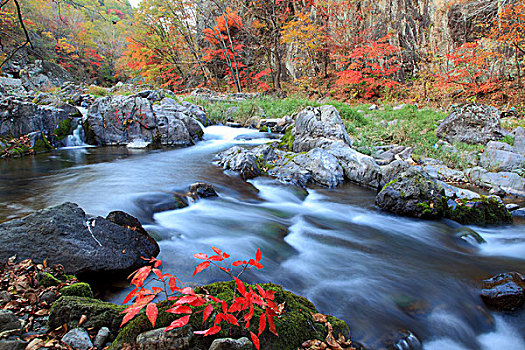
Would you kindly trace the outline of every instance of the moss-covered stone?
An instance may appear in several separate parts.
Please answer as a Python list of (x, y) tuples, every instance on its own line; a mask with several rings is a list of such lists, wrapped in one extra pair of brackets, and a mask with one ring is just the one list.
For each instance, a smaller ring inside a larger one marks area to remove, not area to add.
[(68, 286), (66, 286), (60, 289), (60, 293), (64, 296), (76, 296), (80, 297), (93, 298), (93, 293), (89, 284), (84, 282), (79, 282)]
[(461, 224), (482, 225), (512, 224), (513, 220), (512, 216), (503, 203), (493, 196), (481, 196), (481, 198), (468, 200), (464, 199), (457, 201), (448, 201), (448, 207), (446, 211), (446, 217), (455, 221)]
[(38, 282), (40, 286), (46, 287), (57, 286), (62, 283), (62, 282), (51, 274), (47, 272), (39, 272), (36, 277)]
[(293, 149), (293, 143), (295, 140), (295, 136), (293, 132), (294, 126), (293, 124), (286, 129), (285, 133), (281, 138), (279, 145), (284, 148), (291, 150)]
[(92, 145), (97, 145), (96, 136), (94, 132), (89, 124), (87, 120), (82, 123), (82, 124), (87, 144)]
[(70, 135), (71, 131), (72, 123), (71, 119), (64, 119), (63, 121), (59, 122), (58, 126), (53, 132), (56, 136), (57, 140), (61, 140)]
[[(275, 290), (275, 304), (284, 303), (285, 307), (283, 314), (274, 320), (279, 337), (266, 330), (260, 337), (261, 349), (268, 350), (272, 349), (295, 350), (305, 341), (311, 339), (325, 339), (327, 331), (325, 326), (314, 321), (310, 313), (317, 313), (315, 306), (305, 298), (292, 293), (275, 284), (268, 283), (260, 285), (266, 290)], [(195, 336), (191, 349), (208, 349), (213, 339), (228, 337), (239, 338), (245, 336), (249, 337), (249, 331), (257, 332), (260, 313), (256, 312), (248, 330), (237, 327), (226, 328), (212, 337)], [(124, 343), (133, 343), (138, 334), (151, 330), (152, 328), (144, 313), (143, 313), (123, 328), (112, 345), (110, 349), (119, 349)], [(196, 293), (203, 293), (205, 289), (211, 294), (230, 303), (233, 297), (234, 282), (218, 282), (204, 286), (195, 288)], [(155, 328), (165, 327), (181, 316), (167, 313), (162, 311), (167, 309), (171, 303), (165, 302), (159, 304), (160, 311)], [(190, 320), (190, 325), (193, 330), (207, 329), (212, 325), (213, 317), (203, 325), (202, 320), (202, 313), (194, 313)], [(349, 336), (349, 329), (345, 322), (329, 315), (328, 320), (333, 326), (335, 336), (339, 333)]]
[(113, 337), (118, 333), (123, 316), (121, 313), (125, 307), (105, 302), (95, 299), (73, 296), (62, 296), (54, 303), (50, 312), (48, 325), (50, 329), (54, 329), (65, 324), (72, 328), (76, 327), (83, 314), (87, 317), (83, 327), (86, 328), (93, 328), (98, 329), (105, 326), (109, 328)]

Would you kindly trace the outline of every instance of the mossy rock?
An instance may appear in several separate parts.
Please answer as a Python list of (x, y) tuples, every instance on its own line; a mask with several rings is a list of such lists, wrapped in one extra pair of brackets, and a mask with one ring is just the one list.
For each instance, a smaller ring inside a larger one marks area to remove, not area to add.
[(76, 296), (80, 297), (93, 298), (93, 293), (91, 288), (89, 284), (84, 282), (80, 282), (67, 286), (66, 286), (60, 289), (60, 293), (64, 296)]
[[(260, 336), (261, 349), (268, 350), (272, 349), (295, 350), (305, 341), (311, 339), (325, 339), (327, 334), (326, 327), (322, 324), (314, 321), (310, 313), (317, 313), (315, 306), (307, 299), (285, 290), (279, 285), (269, 283), (260, 285), (266, 290), (275, 290), (275, 304), (285, 303), (285, 310), (280, 317), (274, 320), (279, 337), (275, 336), (267, 330)], [(260, 312), (256, 312), (252, 319), (249, 330), (245, 330), (238, 327), (230, 327), (229, 332), (225, 329), (215, 335), (206, 337), (198, 336), (193, 337), (192, 349), (208, 349), (214, 339), (228, 337), (236, 338), (245, 337), (250, 337), (249, 331), (257, 332)], [(123, 344), (133, 344), (137, 336), (142, 333), (153, 329), (145, 314), (143, 312), (121, 330), (110, 349), (120, 349)], [(195, 288), (196, 293), (203, 293), (204, 288), (211, 294), (230, 303), (233, 297), (233, 290), (236, 285), (232, 282), (217, 282), (205, 286)], [(174, 315), (163, 311), (171, 306), (171, 302), (161, 302), (159, 306), (159, 312), (155, 328), (165, 327), (182, 315)], [(349, 338), (349, 329), (345, 322), (329, 315), (327, 320), (332, 324), (336, 337), (339, 332)], [(203, 326), (202, 321), (202, 313), (194, 313), (189, 324), (193, 330), (203, 330), (212, 326), (213, 316)], [(250, 286), (255, 289), (254, 285)]]
[(481, 198), (468, 200), (464, 199), (459, 203), (449, 200), (448, 203), (448, 208), (446, 212), (446, 217), (455, 221), (461, 224), (480, 225), (512, 224), (513, 220), (512, 216), (503, 203), (493, 196), (482, 196)]
[(84, 314), (87, 318), (82, 326), (85, 328), (93, 328), (98, 329), (102, 327), (109, 327), (113, 337), (118, 333), (123, 316), (121, 313), (126, 307), (90, 298), (74, 296), (61, 296), (53, 305), (50, 312), (48, 325), (50, 329), (54, 329), (65, 324), (72, 328), (77, 327), (80, 319)]
[(65, 138), (69, 135), (71, 134), (72, 123), (72, 119), (65, 119), (60, 122), (59, 122), (58, 126), (54, 131), (54, 133), (59, 141)]
[(293, 149), (293, 144), (295, 140), (295, 134), (293, 133), (294, 125), (291, 125), (286, 129), (285, 134), (281, 137), (280, 141), (279, 146), (286, 149), (291, 150)]
[(39, 284), (41, 286), (45, 287), (45, 288), (53, 286), (57, 286), (61, 284), (62, 282), (51, 274), (47, 272), (39, 272), (36, 277)]

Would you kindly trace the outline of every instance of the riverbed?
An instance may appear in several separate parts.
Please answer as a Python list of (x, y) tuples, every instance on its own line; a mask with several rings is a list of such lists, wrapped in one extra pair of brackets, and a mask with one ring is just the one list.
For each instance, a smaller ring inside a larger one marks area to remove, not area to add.
[[(423, 349), (525, 349), (525, 311), (507, 314), (488, 311), (479, 298), (479, 281), (501, 272), (514, 271), (525, 272), (525, 226), (523, 222), (497, 227), (471, 227), (487, 241), (482, 244), (456, 237), (461, 226), (447, 221), (424, 221), (399, 217), (378, 211), (374, 204), (375, 192), (349, 184), (333, 189), (314, 187), (305, 190), (264, 177), (245, 182), (233, 173), (226, 172), (212, 163), (216, 154), (234, 145), (257, 145), (271, 140), (252, 130), (213, 126), (205, 129), (204, 140), (189, 148), (152, 151), (130, 149), (123, 147), (87, 148), (81, 147), (58, 150), (52, 153), (0, 161), (0, 222), (26, 215), (36, 210), (67, 201), (78, 203), (87, 213), (104, 216), (112, 210), (122, 210), (138, 217), (147, 229), (159, 242), (164, 269), (191, 283), (211, 282), (224, 278), (219, 271), (207, 271), (192, 279), (193, 269), (198, 262), (192, 256), (195, 252), (211, 253), (210, 246), (217, 246), (237, 259), (251, 258), (258, 247), (262, 249), (264, 269), (246, 273), (246, 282), (274, 282), (310, 299), (321, 312), (334, 315), (348, 322), (354, 338), (370, 349), (380, 348), (408, 330), (423, 342)], [(197, 180), (213, 184), (219, 194), (219, 198), (201, 199), (182, 209), (151, 213), (151, 204), (176, 192), (181, 192)], [(112, 301), (122, 300), (122, 293), (112, 296)], [(408, 340), (406, 350), (417, 344)]]

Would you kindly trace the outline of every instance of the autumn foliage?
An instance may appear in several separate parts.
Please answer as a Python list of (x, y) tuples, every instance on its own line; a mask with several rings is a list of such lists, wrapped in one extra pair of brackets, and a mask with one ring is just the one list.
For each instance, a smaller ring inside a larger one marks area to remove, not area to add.
[[(259, 350), (259, 337), (267, 328), (272, 334), (278, 335), (275, 325), (274, 318), (279, 316), (283, 311), (283, 305), (276, 305), (274, 301), (275, 292), (271, 290), (265, 290), (257, 283), (255, 291), (251, 286), (247, 288), (239, 278), (243, 273), (251, 268), (261, 269), (262, 252), (258, 248), (254, 258), (247, 260), (237, 260), (227, 265), (224, 260), (230, 259), (230, 255), (215, 247), (211, 247), (215, 254), (210, 256), (200, 253), (194, 255), (195, 259), (205, 260), (196, 266), (193, 276), (205, 270), (212, 265), (217, 267), (228, 275), (236, 283), (236, 289), (232, 291), (234, 295), (233, 300), (229, 303), (207, 292), (200, 294), (190, 287), (183, 287), (181, 281), (175, 276), (161, 271), (161, 261), (155, 258), (147, 260), (153, 265), (142, 267), (130, 275), (131, 283), (135, 288), (125, 297), (124, 304), (134, 302), (123, 311), (124, 315), (121, 326), (133, 319), (141, 310), (145, 309), (146, 315), (154, 328), (159, 311), (156, 300), (161, 297), (172, 302), (170, 307), (164, 311), (181, 316), (163, 330), (167, 331), (185, 326), (189, 322), (191, 317), (202, 314), (202, 324), (208, 324), (208, 329), (193, 332), (205, 336), (216, 334), (227, 325), (248, 329), (257, 309), (260, 313), (257, 332), (249, 331), (254, 345)], [(145, 288), (152, 281), (160, 282), (163, 287)]]

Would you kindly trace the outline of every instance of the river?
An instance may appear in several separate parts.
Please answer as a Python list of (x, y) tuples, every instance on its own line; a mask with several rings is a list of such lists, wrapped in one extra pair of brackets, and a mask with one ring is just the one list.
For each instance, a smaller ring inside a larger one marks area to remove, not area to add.
[[(274, 282), (313, 301), (321, 312), (334, 315), (348, 322), (353, 337), (370, 349), (380, 348), (386, 339), (408, 329), (423, 341), (423, 349), (525, 349), (525, 311), (509, 314), (489, 312), (479, 298), (479, 281), (501, 272), (512, 271), (525, 272), (525, 226), (523, 221), (509, 226), (483, 228), (473, 227), (487, 242), (482, 245), (455, 237), (459, 225), (443, 221), (423, 221), (398, 217), (380, 212), (374, 206), (374, 192), (349, 184), (336, 189), (311, 187), (306, 191), (265, 177), (243, 182), (234, 174), (225, 172), (213, 164), (214, 155), (236, 144), (258, 144), (269, 141), (252, 130), (212, 126), (205, 129), (204, 140), (193, 147), (158, 151), (135, 150), (119, 147), (62, 149), (52, 153), (0, 161), (0, 222), (25, 215), (38, 209), (68, 201), (77, 202), (87, 213), (105, 216), (111, 210), (123, 210), (137, 216), (159, 242), (165, 271), (177, 275), (181, 280), (199, 283), (222, 279), (220, 272), (207, 271), (191, 279), (192, 270), (198, 262), (191, 256), (198, 252), (211, 253), (210, 246), (216, 246), (238, 258), (251, 257), (257, 248), (262, 249), (264, 269), (246, 274), (245, 281)], [(152, 214), (148, 207), (197, 181), (213, 183), (219, 194), (218, 198), (200, 200), (183, 209)], [(123, 299), (121, 293), (113, 297), (114, 301)]]

